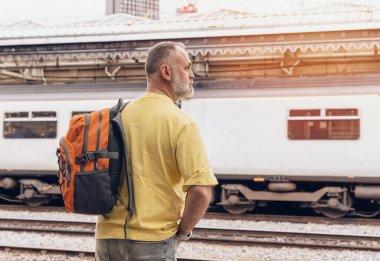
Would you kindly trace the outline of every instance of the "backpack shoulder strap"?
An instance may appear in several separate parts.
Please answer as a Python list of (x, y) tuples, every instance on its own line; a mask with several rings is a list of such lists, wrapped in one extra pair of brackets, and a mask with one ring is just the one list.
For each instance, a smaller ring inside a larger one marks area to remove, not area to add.
[(130, 102), (130, 101), (123, 103), (123, 99), (121, 98), (119, 98), (118, 103), (114, 106), (111, 108), (110, 109), (115, 115), (115, 116), (123, 110)]
[(126, 177), (128, 192), (128, 200), (127, 209), (130, 214), (134, 213), (134, 193), (133, 191), (131, 167), (129, 163), (128, 162), (128, 149), (126, 145), (125, 131), (124, 130), (122, 121), (121, 116), (121, 112), (129, 103), (130, 102), (123, 103), (123, 100), (120, 98), (117, 105), (116, 105), (109, 110), (113, 113), (114, 113), (114, 118), (113, 116), (112, 121), (115, 123), (121, 134), (122, 139), (122, 143), (124, 154), (124, 161), (126, 173)]
[[(128, 102), (122, 103), (119, 110), (121, 112), (130, 102), (129, 100)], [(122, 102), (122, 99), (121, 100)]]

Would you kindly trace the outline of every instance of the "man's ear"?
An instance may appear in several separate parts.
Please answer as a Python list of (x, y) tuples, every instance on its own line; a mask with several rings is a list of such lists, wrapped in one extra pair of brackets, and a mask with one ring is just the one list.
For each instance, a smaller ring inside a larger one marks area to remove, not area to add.
[(170, 66), (166, 64), (162, 64), (160, 67), (160, 73), (163, 78), (169, 81), (171, 80), (171, 70)]

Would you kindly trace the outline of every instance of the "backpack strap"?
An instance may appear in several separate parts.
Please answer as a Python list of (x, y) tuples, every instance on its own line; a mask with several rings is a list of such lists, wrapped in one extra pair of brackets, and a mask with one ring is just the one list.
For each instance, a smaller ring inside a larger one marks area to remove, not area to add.
[(121, 98), (119, 98), (117, 105), (113, 106), (110, 110), (116, 115), (122, 111), (130, 102), (127, 102), (123, 103), (123, 99)]
[(119, 157), (119, 153), (117, 152), (108, 152), (107, 149), (101, 149), (103, 150), (93, 151), (87, 151), (86, 153), (76, 157), (75, 160), (76, 164), (86, 163), (87, 162), (91, 160), (94, 160), (102, 158), (115, 159), (116, 159)]
[[(84, 138), (82, 150), (82, 155), (88, 154), (87, 153), (87, 148), (88, 138), (88, 134), (90, 122), (90, 116), (89, 114), (85, 114), (85, 121), (84, 134)], [(80, 171), (83, 172), (85, 167), (85, 162), (81, 162)]]
[(127, 210), (130, 216), (134, 212), (135, 208), (134, 207), (134, 196), (132, 180), (131, 168), (129, 163), (128, 162), (128, 149), (126, 145), (125, 131), (124, 130), (121, 115), (122, 110), (129, 104), (129, 102), (123, 103), (123, 100), (120, 98), (117, 105), (111, 108), (111, 112), (115, 113), (115, 117), (111, 121), (115, 122), (119, 129), (122, 135), (121, 135), (123, 140), (122, 144), (124, 153), (124, 161), (126, 173), (126, 177), (128, 193), (128, 197)]
[[(103, 112), (101, 109), (99, 112), (99, 119), (97, 129), (97, 138), (96, 147), (96, 151), (98, 151), (100, 146), (101, 131), (103, 116)], [(98, 158), (95, 158), (94, 163), (94, 169), (97, 170), (98, 168)]]
[[(126, 174), (126, 178), (128, 193), (128, 202), (126, 207), (124, 201), (121, 197), (117, 196), (120, 201), (127, 211), (127, 216), (126, 216), (123, 228), (124, 228), (124, 241), (127, 242), (127, 224), (129, 219), (135, 210), (134, 205), (134, 194), (132, 180), (131, 169), (130, 165), (128, 161), (128, 149), (126, 145), (125, 131), (124, 130), (121, 115), (122, 110), (129, 104), (129, 102), (123, 103), (123, 100), (120, 98), (117, 105), (110, 109), (116, 116), (112, 119), (118, 127), (122, 137), (122, 144), (125, 158), (123, 159), (125, 166)], [(123, 254), (123, 259), (124, 261), (126, 252), (124, 247)]]
[(120, 98), (116, 105), (111, 108), (110, 109), (113, 114), (114, 112), (114, 116), (115, 116), (119, 113), (121, 113), (121, 112), (125, 107), (126, 106), (131, 102), (123, 102), (123, 100), (124, 99)]

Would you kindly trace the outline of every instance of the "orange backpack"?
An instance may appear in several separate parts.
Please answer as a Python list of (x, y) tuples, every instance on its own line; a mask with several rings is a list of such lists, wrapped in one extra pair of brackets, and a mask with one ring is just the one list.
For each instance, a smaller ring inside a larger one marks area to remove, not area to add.
[(87, 114), (76, 115), (72, 117), (67, 133), (60, 140), (57, 151), (59, 171), (58, 170), (59, 183), (65, 207), (68, 212), (72, 212), (84, 214), (105, 214), (111, 211), (118, 198), (124, 203), (118, 195), (118, 187), (122, 170), (122, 164), (125, 163), (126, 176), (128, 187), (128, 204), (127, 209), (130, 214), (133, 212), (133, 195), (131, 178), (123, 127), (121, 120), (120, 113), (127, 103), (123, 104), (120, 98), (118, 104), (111, 108), (104, 109)]

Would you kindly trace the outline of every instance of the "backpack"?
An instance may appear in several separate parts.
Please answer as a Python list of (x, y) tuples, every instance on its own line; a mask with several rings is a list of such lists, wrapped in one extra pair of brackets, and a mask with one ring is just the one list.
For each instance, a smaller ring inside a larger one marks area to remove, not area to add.
[[(118, 104), (111, 108), (107, 108), (87, 114), (76, 115), (71, 118), (69, 128), (65, 136), (60, 139), (59, 146), (57, 150), (58, 163), (59, 169), (58, 173), (59, 183), (66, 211), (83, 214), (95, 214), (97, 215), (109, 213), (118, 199), (120, 200), (130, 214), (133, 213), (133, 195), (131, 178), (124, 132), (120, 114), (123, 109), (128, 103), (123, 104), (122, 99), (119, 99)], [(124, 164), (128, 189), (128, 206), (125, 206), (124, 202), (118, 195), (118, 187), (120, 180), (120, 175), (123, 168)]]

